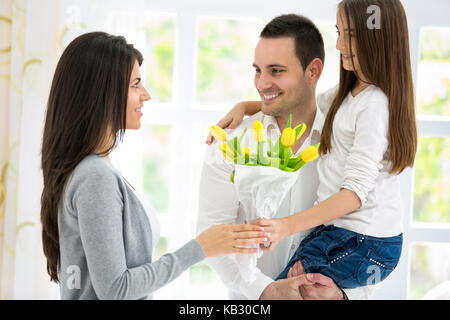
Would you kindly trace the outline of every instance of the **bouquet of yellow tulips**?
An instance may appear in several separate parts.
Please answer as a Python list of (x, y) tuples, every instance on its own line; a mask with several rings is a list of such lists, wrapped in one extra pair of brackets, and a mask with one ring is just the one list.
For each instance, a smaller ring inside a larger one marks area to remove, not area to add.
[[(318, 144), (306, 147), (297, 157), (292, 153), (292, 148), (305, 131), (307, 126), (303, 123), (291, 129), (292, 116), (290, 116), (286, 126), (278, 140), (274, 143), (270, 138), (266, 138), (266, 133), (261, 121), (255, 121), (253, 127), (253, 137), (256, 142), (251, 144), (256, 148), (256, 154), (248, 147), (242, 145), (246, 130), (239, 136), (228, 139), (225, 131), (217, 126), (212, 126), (209, 131), (219, 143), (220, 151), (226, 159), (236, 164), (231, 176), (243, 213), (243, 218), (250, 222), (259, 218), (270, 218), (275, 215), (286, 195), (296, 182), (301, 168), (307, 163), (317, 158), (318, 154)], [(250, 281), (254, 280), (257, 273), (257, 259), (262, 253), (261, 249), (256, 255), (235, 255), (241, 274)]]
[[(318, 156), (318, 151), (319, 143), (308, 147), (301, 151), (299, 156), (295, 157), (292, 151), (292, 145), (293, 147), (306, 130), (306, 126), (303, 122), (294, 128), (291, 128), (292, 120), (292, 116), (290, 115), (288, 122), (279, 139), (274, 144), (270, 138), (266, 138), (265, 130), (261, 122), (256, 120), (253, 126), (253, 136), (257, 143), (256, 155), (250, 148), (241, 145), (242, 141), (247, 129), (242, 132), (241, 136), (227, 140), (227, 134), (223, 129), (216, 125), (210, 126), (210, 131), (216, 140), (220, 142), (219, 148), (226, 159), (237, 164), (249, 166), (265, 166), (274, 167), (287, 172), (294, 172), (300, 169), (308, 162), (315, 160)], [(234, 170), (231, 175), (231, 181), (234, 182)], [(264, 147), (267, 143), (267, 151), (264, 153)]]

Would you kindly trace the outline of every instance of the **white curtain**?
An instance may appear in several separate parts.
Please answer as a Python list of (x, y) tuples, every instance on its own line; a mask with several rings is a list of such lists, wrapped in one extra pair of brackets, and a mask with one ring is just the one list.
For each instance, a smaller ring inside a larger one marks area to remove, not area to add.
[[(86, 32), (100, 30), (108, 32), (108, 28), (111, 24), (107, 17), (112, 5), (117, 6), (120, 2), (116, 1), (80, 0), (76, 1), (64, 0), (0, 0), (0, 299), (59, 299), (59, 286), (50, 282), (46, 269), (46, 262), (42, 247), (40, 215), (40, 198), (43, 186), (40, 159), (41, 142), (47, 101), (52, 79), (57, 62), (64, 49), (75, 37)], [(139, 1), (135, 1), (136, 5), (144, 5)]]
[(40, 196), (42, 189), (42, 174), (40, 168), (40, 150), (45, 107), (52, 75), (57, 61), (58, 51), (57, 23), (59, 1), (0, 0), (0, 171), (0, 299), (50, 299), (59, 298), (58, 287), (49, 281), (49, 277), (46, 272), (46, 263), (42, 248), (40, 216)]

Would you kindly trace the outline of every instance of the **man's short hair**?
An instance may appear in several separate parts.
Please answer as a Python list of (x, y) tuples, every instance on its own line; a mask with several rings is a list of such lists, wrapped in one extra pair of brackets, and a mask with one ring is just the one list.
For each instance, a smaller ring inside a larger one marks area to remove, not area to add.
[(276, 17), (269, 22), (264, 28), (260, 34), (260, 38), (268, 38), (291, 37), (295, 38), (295, 46), (296, 54), (304, 71), (307, 67), (315, 58), (319, 58), (324, 64), (325, 56), (324, 44), (322, 36), (315, 24), (309, 19), (303, 16), (295, 14), (284, 14)]

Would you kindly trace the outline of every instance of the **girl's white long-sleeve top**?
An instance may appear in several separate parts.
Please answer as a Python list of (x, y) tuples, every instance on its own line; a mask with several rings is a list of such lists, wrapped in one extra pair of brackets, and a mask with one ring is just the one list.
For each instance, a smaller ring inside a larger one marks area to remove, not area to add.
[[(356, 232), (376, 237), (388, 237), (397, 235), (402, 232), (402, 216), (403, 210), (400, 192), (398, 175), (389, 174), (391, 166), (388, 149), (388, 131), (389, 113), (388, 98), (380, 88), (371, 85), (354, 97), (350, 92), (344, 100), (337, 112), (333, 123), (331, 139), (331, 151), (318, 159), (317, 166), (319, 178), (318, 197), (317, 202), (323, 201), (342, 189), (347, 189), (356, 193), (362, 204), (359, 209), (328, 223)], [(326, 115), (336, 91), (335, 87), (322, 96), (318, 104)]]

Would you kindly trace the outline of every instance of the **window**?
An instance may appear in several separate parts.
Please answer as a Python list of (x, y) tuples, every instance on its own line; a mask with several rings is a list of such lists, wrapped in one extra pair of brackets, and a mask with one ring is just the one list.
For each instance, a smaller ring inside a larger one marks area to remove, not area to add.
[(169, 192), (170, 174), (170, 162), (171, 158), (170, 149), (171, 141), (170, 136), (171, 130), (170, 126), (156, 126), (144, 125), (143, 132), (143, 145), (144, 151), (142, 163), (143, 175), (143, 193), (152, 203), (158, 213), (163, 214), (168, 212), (169, 202), (168, 196)]
[[(143, 128), (136, 132), (127, 132), (124, 143), (117, 149), (118, 166), (126, 178), (135, 184), (154, 205), (161, 225), (161, 239), (155, 250), (155, 260), (165, 253), (174, 251), (194, 237), (198, 205), (198, 189), (208, 127), (215, 122), (238, 101), (245, 99), (259, 99), (253, 84), (252, 60), (255, 45), (263, 25), (277, 14), (295, 12), (304, 14), (316, 22), (324, 38), (326, 51), (325, 66), (316, 91), (321, 92), (338, 83), (340, 58), (336, 49), (335, 12), (324, 8), (336, 8), (336, 1), (326, 0), (318, 6), (306, 1), (301, 2), (285, 0), (281, 3), (265, 4), (252, 0), (241, 2), (236, 7), (227, 3), (196, 0), (189, 2), (168, 0), (158, 3), (150, 1), (140, 2), (138, 8), (112, 1), (109, 16), (109, 28), (112, 33), (123, 35), (145, 55), (141, 73), (153, 100), (144, 107)], [(450, 279), (435, 266), (448, 266), (450, 235), (449, 197), (450, 157), (450, 30), (447, 17), (436, 15), (449, 10), (439, 10), (429, 14), (418, 4), (414, 7), (404, 3), (408, 18), (411, 12), (421, 16), (421, 21), (410, 19), (411, 52), (416, 91), (419, 138), (419, 144), (415, 168), (406, 170), (401, 175), (401, 191), (405, 206), (404, 250), (398, 268), (382, 284), (382, 289), (373, 296), (386, 299), (423, 298), (432, 289)], [(216, 274), (205, 263), (199, 263), (168, 285), (154, 293), (156, 299), (227, 299), (227, 289)], [(429, 27), (430, 23), (440, 23), (441, 27)]]
[(414, 192), (414, 209), (413, 220), (419, 222), (442, 223), (450, 223), (450, 137), (419, 137), (418, 151), (416, 158)]
[(337, 35), (336, 31), (335, 22), (317, 22), (317, 26), (322, 35), (324, 41), (325, 51), (325, 59), (323, 72), (317, 85), (317, 92), (320, 93), (338, 84), (339, 80), (340, 55), (336, 48)]
[(422, 28), (420, 36), (420, 60), (418, 70), (417, 86), (418, 90), (418, 108), (419, 114), (425, 115), (444, 116), (450, 116), (450, 28)]
[(417, 98), (419, 133), (418, 148), (414, 172), (414, 182), (412, 215), (410, 220), (409, 241), (407, 248), (409, 252), (409, 272), (407, 297), (411, 299), (432, 298), (437, 299), (446, 287), (448, 300), (448, 282), (450, 278), (449, 270), (450, 246), (450, 116), (450, 28), (423, 27), (420, 33), (420, 53), (416, 86), (417, 90)]
[(450, 243), (416, 243), (411, 248), (410, 254), (411, 258), (408, 299), (450, 299), (450, 295), (448, 289), (450, 282)]
[(146, 56), (147, 61), (145, 70), (146, 76), (146, 82), (148, 89), (152, 94), (152, 98), (154, 102), (170, 102), (172, 99), (172, 92), (175, 38), (176, 18), (172, 15), (162, 15), (158, 16), (148, 16), (145, 24), (141, 27), (145, 30)]
[(217, 18), (200, 17), (198, 21), (198, 47), (197, 70), (196, 102), (204, 108), (223, 109), (227, 110), (236, 102), (242, 100), (254, 100), (259, 98), (253, 85), (253, 76), (254, 72), (252, 67), (254, 48), (257, 42), (262, 23), (262, 20), (252, 20)]

